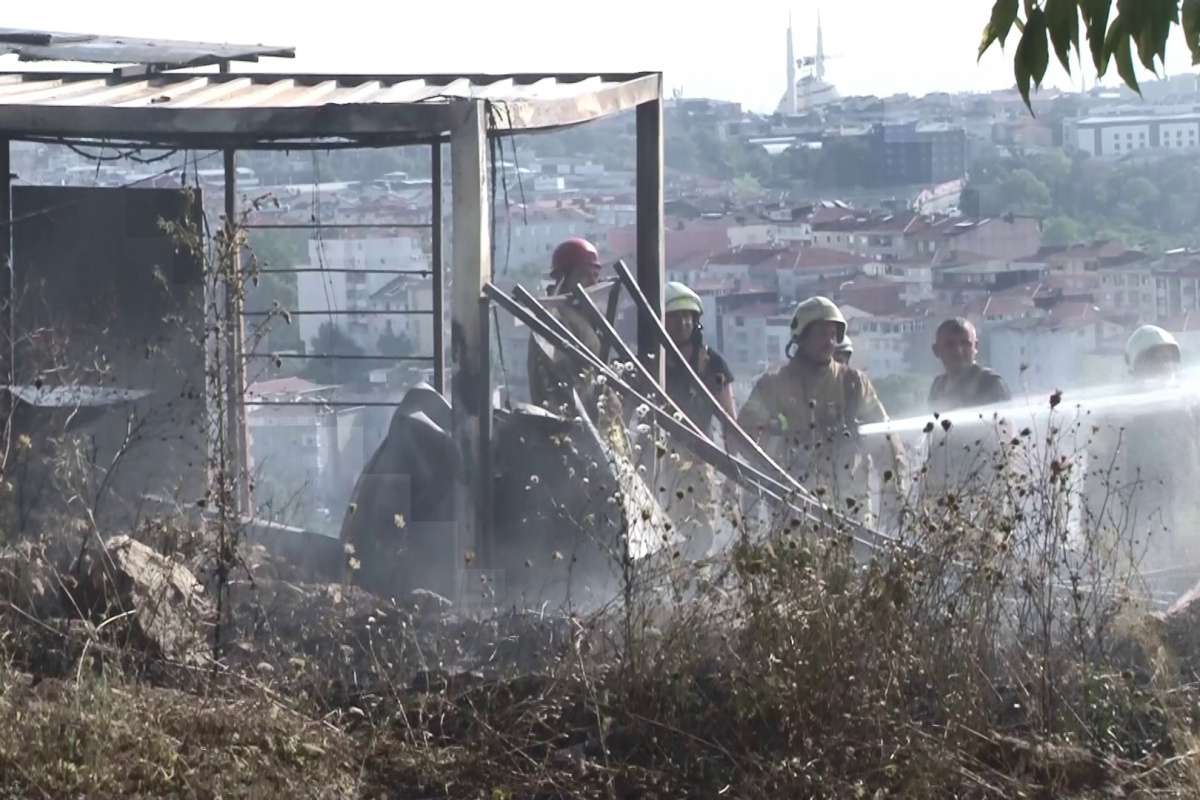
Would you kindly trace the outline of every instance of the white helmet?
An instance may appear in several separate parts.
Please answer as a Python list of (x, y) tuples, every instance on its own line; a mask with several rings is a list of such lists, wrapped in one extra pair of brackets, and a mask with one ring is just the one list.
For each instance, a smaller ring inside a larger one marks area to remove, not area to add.
[(1135, 367), (1139, 359), (1152, 350), (1163, 347), (1173, 350), (1176, 358), (1180, 358), (1180, 349), (1177, 341), (1171, 333), (1155, 325), (1143, 325), (1134, 331), (1127, 341), (1125, 348), (1125, 356), (1127, 365), (1131, 368)]
[(796, 341), (802, 338), (805, 329), (812, 323), (826, 321), (838, 323), (839, 327), (838, 341), (842, 342), (845, 338), (847, 323), (840, 310), (834, 302), (825, 297), (817, 296), (806, 299), (797, 306), (792, 319), (790, 328), (792, 341)]
[(691, 311), (699, 315), (703, 315), (703, 304), (700, 296), (684, 284), (677, 281), (670, 281), (665, 288), (665, 294), (664, 313), (683, 311)]

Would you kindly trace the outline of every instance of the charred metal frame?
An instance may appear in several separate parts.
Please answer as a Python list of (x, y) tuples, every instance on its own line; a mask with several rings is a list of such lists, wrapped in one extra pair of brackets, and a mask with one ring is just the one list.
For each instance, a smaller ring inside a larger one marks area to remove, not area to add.
[[(6, 387), (15, 385), (15, 313), (13, 305), (14, 290), (12, 256), (13, 227), (12, 223), (11, 164), (11, 143), (7, 137), (0, 140), (0, 240), (0, 305), (5, 333), (5, 348), (0, 353), (0, 362), (4, 365), (0, 375)], [(11, 437), (12, 410), (14, 401), (10, 391), (0, 391), (0, 430), (6, 438)], [(2, 446), (7, 447), (9, 442), (2, 442)]]
[[(661, 387), (664, 373), (663, 351), (654, 329), (661, 319), (664, 278), (662, 77), (658, 72), (615, 74), (305, 75), (260, 73), (236, 75), (223, 60), (219, 74), (141, 70), (95, 73), (1, 72), (0, 80), (58, 81), (69, 88), (87, 80), (101, 88), (150, 77), (163, 92), (201, 78), (232, 90), (278, 80), (309, 88), (336, 82), (338, 88), (373, 82), (419, 81), (446, 90), (411, 102), (350, 102), (277, 107), (223, 105), (188, 108), (0, 101), (0, 222), (7, 234), (0, 238), (0, 262), (9, 254), (13, 221), (8, 196), (8, 140), (222, 150), (225, 164), (225, 208), (227, 230), (233, 231), (236, 209), (236, 150), (296, 150), (428, 145), (431, 149), (433, 209), (431, 227), (434, 331), (433, 371), (437, 390), (454, 398), (453, 434), (466, 468), (456, 489), (460, 502), (459, 547), (478, 556), (477, 566), (488, 567), (494, 547), (491, 532), (491, 473), (492, 385), (489, 326), (490, 300), (485, 290), (492, 280), (488, 141), (496, 137), (560, 129), (636, 109), (638, 283), (657, 320), (639, 306), (637, 353)], [(244, 514), (250, 511), (246, 458), (245, 383), (242, 354), (244, 345), (240, 314), (227, 346), (234, 356), (226, 379), (231, 409), (229, 419), (241, 472), (239, 499)], [(450, 327), (450, 381), (446, 377), (443, 250), (442, 145), (450, 144), (454, 227)], [(10, 330), (14, 320), (9, 293), (12, 273), (10, 260), (5, 280), (0, 282), (0, 298)], [(558, 91), (539, 96), (533, 86), (550, 80)], [(0, 353), (6, 373), (15, 368), (9, 354)], [(506, 98), (503, 83), (522, 89)], [(226, 301), (234, 311), (240, 302), (231, 292)], [(381, 224), (383, 228), (419, 227)], [(267, 224), (254, 228), (293, 227)]]

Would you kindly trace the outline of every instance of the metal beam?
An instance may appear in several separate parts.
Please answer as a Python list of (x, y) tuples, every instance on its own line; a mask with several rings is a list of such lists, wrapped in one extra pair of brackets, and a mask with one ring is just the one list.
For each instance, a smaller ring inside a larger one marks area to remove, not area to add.
[(252, 142), (289, 139), (350, 138), (365, 135), (393, 135), (395, 140), (403, 140), (403, 134), (428, 137), (458, 127), (463, 120), (454, 116), (459, 104), (389, 104), (382, 103), (268, 108), (235, 108), (93, 107), (84, 109), (66, 106), (0, 104), (0, 133), (15, 138), (26, 136), (85, 136), (91, 138), (118, 138), (134, 141), (196, 147), (239, 147)]
[(307, 152), (313, 150), (325, 152), (350, 149), (378, 149), (432, 144), (436, 141), (449, 142), (448, 135), (426, 136), (397, 131), (391, 135), (362, 135), (353, 137), (305, 138), (277, 138), (260, 140), (253, 138), (239, 137), (234, 141), (219, 137), (185, 135), (166, 135), (133, 139), (117, 139), (105, 137), (23, 134), (13, 140), (58, 145), (69, 144), (84, 147), (110, 147), (116, 149), (128, 149), (140, 147), (151, 150), (165, 150), (175, 148), (210, 149), (235, 144), (238, 150)]
[(246, 223), (242, 227), (246, 229), (265, 230), (302, 230), (377, 229), (425, 229), (430, 227), (430, 223), (325, 223), (321, 224), (307, 223)]
[[(392, 82), (423, 80), (431, 84), (444, 85), (463, 79), (482, 85), (510, 79), (517, 85), (526, 85), (549, 79), (562, 83), (571, 83), (596, 78), (606, 82), (623, 82), (659, 74), (651, 71), (623, 72), (609, 72), (465, 73), (385, 73), (359, 72), (347, 73), (266, 71), (245, 73), (228, 71), (221, 73), (221, 79), (233, 79), (247, 77), (269, 81), (290, 79), (302, 84), (336, 80), (349, 84), (371, 81)], [(40, 78), (72, 79), (83, 78), (111, 78), (111, 71), (94, 69), (84, 71), (50, 70), (32, 72), (27, 69), (0, 69), (0, 76), (32, 76)], [(182, 80), (199, 76), (214, 78), (211, 72), (173, 71), (159, 76), (163, 81)]]
[(246, 401), (246, 405), (251, 407), (270, 406), (347, 408), (372, 407), (383, 407), (394, 408), (400, 405), (400, 402), (368, 401), (342, 401), (324, 400), (318, 401), (286, 400), (256, 400), (252, 399)]
[(375, 360), (397, 362), (432, 362), (432, 356), (393, 356), (364, 354), (310, 354), (288, 353), (270, 353), (256, 352), (242, 354), (245, 359), (257, 358), (287, 360), (346, 360), (371, 361)]
[(442, 248), (443, 238), (442, 143), (438, 142), (431, 145), (431, 165), (432, 213), (431, 267), (433, 271), (432, 302), (434, 314), (433, 327), (433, 351), (434, 355), (433, 368), (435, 389), (444, 396), (447, 395), (445, 376), (445, 350), (444, 335), (445, 329), (444, 298), (445, 280)]
[(668, 434), (679, 439), (700, 458), (713, 466), (734, 482), (754, 489), (770, 500), (811, 521), (826, 525), (833, 523), (852, 536), (864, 555), (869, 555), (880, 546), (897, 544), (895, 538), (874, 530), (803, 494), (797, 495), (788, 484), (760, 471), (736, 454), (721, 448), (705, 435), (674, 417), (673, 413), (655, 404), (651, 398), (633, 388), (617, 370), (602, 363), (561, 326), (536, 299), (526, 293), (527, 306), (508, 296), (493, 284), (489, 284), (484, 290), (497, 304), (529, 327), (532, 332), (547, 339), (581, 367), (595, 366), (607, 379), (609, 385), (633, 403), (643, 405)]
[(491, 280), (491, 261), (487, 150), (487, 110), (484, 101), (458, 102), (456, 112), (463, 122), (452, 131), (451, 140), (453, 218), (453, 268), (451, 346), (452, 374), (451, 386), (453, 438), (459, 450), (461, 466), (455, 491), (459, 519), (457, 529), (459, 551), (473, 550), (480, 566), (492, 564), (489, 532), (491, 512), (491, 480), (490, 457), (491, 406), (490, 346), (487, 303), (482, 290)]
[[(578, 302), (579, 307), (590, 320), (594, 328), (601, 333), (603, 338), (617, 349), (619, 359), (630, 363), (645, 382), (651, 398), (657, 397), (662, 404), (673, 414), (678, 414), (682, 422), (699, 434), (707, 436), (707, 432), (702, 431), (662, 386), (655, 383), (652, 375), (635, 355), (630, 347), (624, 342), (608, 317), (601, 313), (585, 290), (581, 286), (575, 285), (573, 293)], [(611, 296), (618, 294), (615, 287)]]
[[(661, 99), (638, 105), (636, 115), (636, 144), (637, 282), (658, 319), (662, 319), (663, 291), (665, 281), (663, 215), (663, 128)], [(637, 322), (637, 352), (659, 384), (664, 386), (665, 374), (663, 351), (655, 331), (656, 321), (640, 307)]]
[(309, 273), (343, 273), (366, 274), (409, 275), (428, 276), (432, 273), (433, 269), (382, 269), (349, 267), (345, 268), (321, 266), (321, 267), (285, 268), (261, 268), (256, 270), (256, 274), (286, 274)]
[[(400, 146), (426, 145), (438, 140), (449, 141), (447, 136), (430, 137), (401, 133), (393, 136), (381, 135), (370, 136), (364, 135), (351, 139), (343, 137), (324, 139), (278, 139), (260, 142), (252, 139), (240, 139), (238, 145), (238, 150), (296, 151), (300, 152), (314, 150), (325, 151), (351, 149), (379, 149)], [(144, 148), (165, 150), (181, 146), (193, 146), (203, 149), (218, 147), (224, 143), (216, 140), (206, 142), (202, 139), (183, 137), (171, 137), (141, 138), (134, 140), (119, 140), (106, 137), (39, 135), (24, 135), (17, 140), (22, 141), (58, 145), (68, 144), (85, 147), (110, 147), (116, 149)]]
[[(331, 103), (299, 107), (233, 106), (174, 107), (168, 104), (121, 107), (100, 104), (80, 107), (31, 102), (25, 103), (17, 102), (0, 104), (0, 134), (15, 138), (43, 136), (82, 137), (190, 146), (242, 147), (273, 140), (334, 138), (381, 137), (393, 141), (438, 137), (465, 124), (460, 114), (474, 101)], [(661, 75), (650, 73), (631, 76), (566, 76), (573, 80), (555, 79), (568, 86), (598, 77), (600, 84), (595, 87), (580, 85), (577, 92), (556, 96), (539, 96), (537, 90), (505, 96), (501, 91), (486, 101), (494, 117), (490, 135), (556, 129), (597, 119), (653, 103), (661, 116)], [(438, 84), (427, 78), (431, 95), (436, 95)], [(251, 76), (259, 84), (273, 79)], [(78, 83), (82, 78), (76, 76), (63, 81)], [(326, 76), (326, 80), (345, 80), (339, 76)], [(629, 80), (604, 82), (605, 77)], [(280, 79), (298, 81), (296, 75)]]
[[(708, 407), (721, 423), (728, 441), (736, 449), (755, 459), (764, 471), (788, 485), (797, 495), (815, 503), (819, 502), (803, 485), (772, 459), (721, 405), (672, 340), (662, 322), (660, 313), (659, 318), (652, 318), (653, 325), (651, 330), (659, 345), (665, 348), (671, 358), (685, 373)], [(648, 309), (650, 302), (623, 261), (619, 261), (616, 266), (617, 273), (636, 304), (644, 314)]]
[(234, 241), (237, 231), (236, 176), (236, 151), (229, 149), (223, 152), (225, 235), (230, 238), (227, 246), (229, 261), (225, 277), (226, 351), (228, 355), (224, 379), (227, 383), (226, 397), (229, 450), (233, 463), (227, 467), (234, 469), (237, 508), (242, 513), (249, 513), (251, 506), (249, 484), (250, 468), (245, 406), (244, 313), (243, 304), (241, 254)]
[(278, 315), (283, 316), (285, 313), (290, 316), (397, 316), (434, 315), (433, 309), (398, 309), (394, 310), (376, 309), (334, 309), (312, 310), (293, 310), (274, 309), (270, 310), (250, 310), (241, 312), (242, 316), (253, 317)]
[(493, 135), (521, 132), (543, 131), (570, 126), (617, 114), (652, 103), (658, 104), (661, 90), (661, 75), (652, 74), (620, 83), (615, 83), (590, 91), (582, 91), (577, 95), (549, 100), (523, 97), (509, 98), (497, 97), (493, 109), (497, 118)]
[[(8, 387), (16, 384), (15, 342), (14, 274), (12, 264), (12, 239), (13, 235), (11, 193), (11, 143), (6, 139), (0, 139), (0, 313), (4, 332), (0, 344), (0, 376)], [(0, 447), (7, 448), (7, 443), (11, 441), (12, 431), (8, 429), (12, 421), (13, 397), (9, 391), (1, 391), (0, 396)]]

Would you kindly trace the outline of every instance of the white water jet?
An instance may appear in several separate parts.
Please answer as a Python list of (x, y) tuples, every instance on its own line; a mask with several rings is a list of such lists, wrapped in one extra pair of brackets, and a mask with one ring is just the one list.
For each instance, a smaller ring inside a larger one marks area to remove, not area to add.
[(1059, 416), (1088, 416), (1094, 420), (1112, 417), (1158, 412), (1200, 404), (1200, 372), (1181, 373), (1172, 378), (1153, 381), (1138, 381), (1023, 396), (1004, 403), (958, 410), (939, 414), (934, 412), (860, 426), (859, 433), (865, 436), (888, 434), (910, 434), (943, 428), (947, 422), (953, 430), (994, 423), (1002, 420), (1012, 426), (1042, 419), (1053, 413)]

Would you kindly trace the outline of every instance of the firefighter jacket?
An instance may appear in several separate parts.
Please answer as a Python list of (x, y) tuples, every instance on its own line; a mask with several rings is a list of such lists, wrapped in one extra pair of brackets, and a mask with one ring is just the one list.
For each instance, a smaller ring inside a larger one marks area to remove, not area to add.
[[(571, 417), (575, 415), (572, 391), (578, 389), (586, 408), (593, 408), (595, 398), (590, 371), (582, 368), (573, 361), (569, 355), (547, 342), (531, 335), (528, 350), (527, 365), (530, 387), (531, 402), (557, 414)], [(582, 312), (570, 304), (563, 304), (551, 311), (590, 352), (599, 354), (601, 347), (599, 335)], [(586, 377), (582, 383), (579, 378), (581, 373)]]
[(1194, 493), (1200, 477), (1200, 408), (1189, 406), (1132, 413), (1112, 418), (1094, 427), (1087, 451), (1087, 496), (1089, 516), (1086, 522), (1098, 530), (1132, 537), (1136, 542), (1136, 554), (1145, 569), (1160, 569), (1200, 560), (1200, 512)]
[[(881, 472), (892, 472), (891, 480), (881, 483), (886, 506), (900, 500), (904, 470), (903, 447), (892, 435), (869, 438), (859, 436), (858, 425), (886, 421), (888, 417), (868, 377), (859, 370), (834, 362), (817, 366), (796, 357), (776, 371), (761, 376), (738, 416), (741, 427), (763, 445), (765, 450), (805, 486), (833, 500), (842, 509), (870, 504), (870, 472), (873, 461)], [(895, 511), (884, 507), (881, 512)]]

